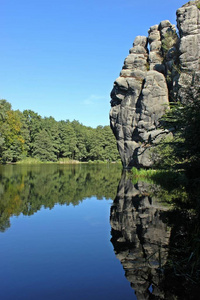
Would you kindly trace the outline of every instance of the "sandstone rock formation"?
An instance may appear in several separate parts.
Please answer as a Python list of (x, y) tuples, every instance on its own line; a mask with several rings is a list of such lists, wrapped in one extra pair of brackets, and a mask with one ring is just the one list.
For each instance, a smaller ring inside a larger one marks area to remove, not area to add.
[(196, 1), (191, 1), (182, 7), (177, 10), (177, 26), (179, 30), (180, 38), (180, 46), (179, 48), (180, 54), (179, 58), (180, 62), (180, 69), (181, 71), (179, 81), (179, 96), (182, 101), (186, 101), (184, 93), (185, 89), (192, 80), (194, 73), (200, 73), (200, 0)]
[[(133, 166), (140, 167), (150, 167), (154, 162), (151, 153), (152, 145), (156, 144), (165, 136), (171, 133), (162, 129), (160, 119), (169, 107), (169, 101), (175, 101), (179, 97), (183, 102), (185, 82), (188, 84), (188, 74), (185, 80), (186, 71), (195, 72), (199, 71), (200, 61), (199, 62), (200, 50), (200, 11), (197, 6), (199, 0), (188, 3), (177, 11), (177, 21), (180, 37), (177, 36), (175, 25), (173, 25), (167, 20), (163, 21), (158, 25), (151, 26), (148, 32), (148, 38), (144, 36), (137, 36), (134, 41), (133, 45), (125, 61), (119, 77), (115, 80), (111, 95), (110, 124), (117, 141), (118, 148), (124, 168), (129, 168)], [(149, 45), (150, 51), (148, 50)]]
[(164, 221), (167, 208), (161, 205), (155, 197), (151, 197), (149, 193), (150, 184), (139, 182), (135, 185), (127, 178), (124, 172), (119, 185), (117, 195), (111, 208), (110, 220), (112, 237), (111, 242), (113, 243), (115, 254), (122, 264), (125, 271), (125, 275), (131, 284), (131, 286), (135, 291), (138, 300), (149, 299), (166, 299), (160, 281), (162, 278), (162, 268), (166, 262), (168, 254), (168, 247), (170, 235), (170, 230)]

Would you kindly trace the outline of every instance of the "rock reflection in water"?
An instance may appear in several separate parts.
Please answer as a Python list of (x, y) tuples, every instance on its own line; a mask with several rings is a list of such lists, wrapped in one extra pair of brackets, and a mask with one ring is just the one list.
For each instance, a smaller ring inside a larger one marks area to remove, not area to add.
[(139, 182), (134, 185), (130, 179), (124, 173), (119, 184), (117, 195), (111, 208), (110, 222), (111, 224), (111, 241), (114, 247), (115, 254), (122, 264), (125, 271), (125, 276), (130, 282), (132, 287), (135, 291), (138, 300), (143, 299), (160, 299), (164, 298), (163, 292), (158, 285), (162, 278), (162, 267), (166, 262), (168, 254), (168, 246), (170, 235), (170, 230), (164, 220), (164, 216), (163, 212), (167, 210), (155, 197), (151, 197), (148, 192), (149, 188), (149, 183)]

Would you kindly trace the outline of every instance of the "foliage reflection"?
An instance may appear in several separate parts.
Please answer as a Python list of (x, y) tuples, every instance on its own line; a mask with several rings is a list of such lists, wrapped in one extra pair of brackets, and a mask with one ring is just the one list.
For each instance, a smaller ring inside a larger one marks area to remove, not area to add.
[(0, 230), (5, 231), (10, 225), (9, 218), (14, 215), (16, 216), (22, 213), (25, 215), (31, 215), (41, 209), (41, 207), (52, 209), (55, 204), (77, 205), (87, 197), (96, 196), (98, 200), (103, 198), (110, 199), (108, 198), (114, 199), (118, 183), (121, 176), (121, 167), (118, 165), (39, 165), (32, 166), (11, 165), (7, 166), (0, 166)]

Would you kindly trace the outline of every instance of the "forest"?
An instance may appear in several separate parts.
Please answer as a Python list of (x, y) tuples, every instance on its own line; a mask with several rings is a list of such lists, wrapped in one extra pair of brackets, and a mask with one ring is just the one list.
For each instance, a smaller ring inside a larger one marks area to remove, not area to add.
[(83, 162), (94, 161), (104, 161), (111, 162), (119, 160), (120, 158), (117, 150), (115, 138), (109, 126), (98, 126), (97, 128), (87, 127), (75, 120), (71, 122), (67, 120), (56, 121), (53, 117), (42, 117), (37, 113), (31, 110), (25, 110), (22, 112), (18, 110), (13, 110), (11, 104), (7, 101), (3, 99), (0, 102), (0, 163), (11, 163), (23, 161), (29, 158), (44, 162), (55, 162), (69, 160), (75, 160)]

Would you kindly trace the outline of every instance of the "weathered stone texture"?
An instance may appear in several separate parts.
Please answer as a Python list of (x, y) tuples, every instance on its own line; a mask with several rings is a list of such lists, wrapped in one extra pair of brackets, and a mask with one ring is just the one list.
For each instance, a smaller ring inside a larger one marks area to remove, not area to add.
[[(111, 103), (110, 119), (112, 128), (117, 140), (117, 143), (124, 167), (129, 167), (133, 165), (138, 166), (145, 164), (146, 166), (150, 166), (152, 162), (149, 156), (149, 143), (153, 142), (157, 135), (161, 133), (158, 129), (160, 125), (159, 120), (168, 106), (168, 91), (166, 81), (164, 75), (153, 69), (153, 64), (151, 70), (148, 70), (148, 60), (147, 39), (146, 37), (138, 36), (135, 40), (129, 54), (125, 60), (120, 76), (116, 80), (111, 95), (112, 98)], [(163, 130), (162, 134), (166, 132)]]
[(179, 30), (180, 38), (180, 49), (179, 47), (180, 55), (180, 66), (181, 74), (179, 80), (179, 99), (184, 102), (188, 100), (185, 99), (185, 90), (192, 80), (193, 74), (200, 71), (200, 11), (196, 5), (198, 1), (192, 1), (177, 10), (177, 26)]
[[(183, 88), (189, 80), (188, 71), (195, 72), (199, 70), (200, 36), (199, 30), (200, 28), (200, 12), (194, 1), (177, 10), (177, 22), (180, 34), (180, 40), (177, 35), (175, 25), (173, 25), (167, 20), (163, 21), (158, 25), (151, 26), (148, 32), (148, 38), (144, 36), (137, 36), (129, 52), (119, 76), (114, 83), (113, 89), (111, 93), (111, 102), (110, 119), (111, 127), (116, 138), (123, 165), (126, 169), (133, 166), (140, 167), (150, 167), (154, 162), (151, 155), (151, 146), (161, 140), (168, 132), (161, 129), (161, 125), (160, 120), (166, 110), (169, 106), (169, 101), (176, 101), (178, 95), (183, 101)], [(187, 75), (184, 73), (187, 69)]]

